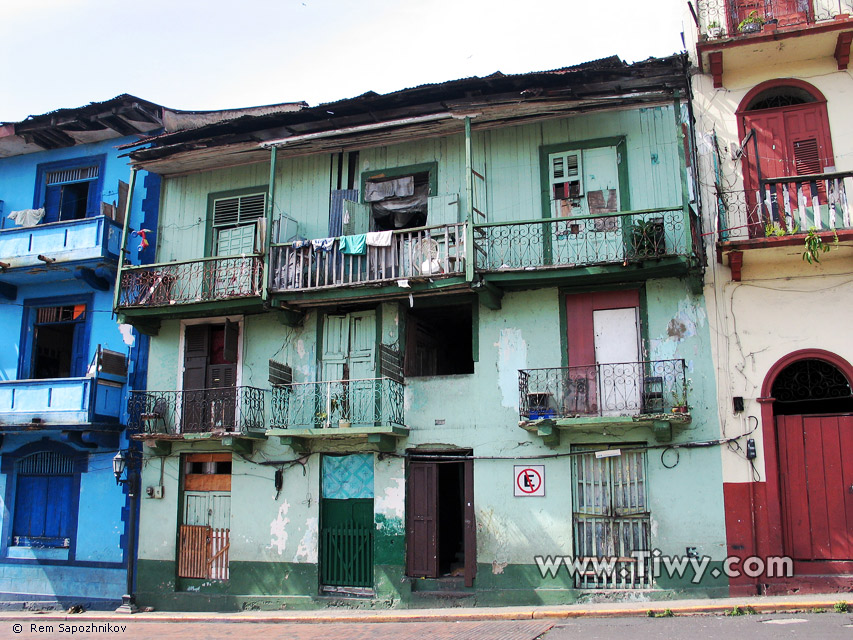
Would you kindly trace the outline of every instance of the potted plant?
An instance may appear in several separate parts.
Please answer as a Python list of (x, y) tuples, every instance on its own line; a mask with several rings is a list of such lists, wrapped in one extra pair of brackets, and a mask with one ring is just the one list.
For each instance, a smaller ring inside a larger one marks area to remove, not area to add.
[(688, 398), (692, 385), (692, 379), (687, 378), (681, 390), (675, 389), (673, 392), (673, 402), (672, 413), (676, 413), (685, 414), (689, 412), (690, 408), (688, 402)]
[(757, 10), (753, 10), (739, 23), (737, 28), (740, 33), (755, 33), (760, 31), (765, 22), (764, 18), (759, 14)]
[(634, 224), (631, 231), (631, 247), (633, 251), (633, 257), (641, 258), (658, 256), (666, 254), (665, 232), (663, 220), (659, 218), (645, 220), (637, 220)]
[(718, 39), (724, 37), (725, 33), (719, 23), (715, 21), (713, 21), (708, 24), (707, 31), (709, 38), (714, 39)]

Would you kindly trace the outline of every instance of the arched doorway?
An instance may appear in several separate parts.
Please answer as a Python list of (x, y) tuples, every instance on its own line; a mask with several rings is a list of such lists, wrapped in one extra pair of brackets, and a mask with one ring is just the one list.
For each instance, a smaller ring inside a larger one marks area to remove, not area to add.
[(818, 174), (835, 165), (826, 107), (826, 99), (821, 92), (808, 83), (793, 79), (780, 79), (759, 84), (747, 93), (736, 112), (740, 137), (743, 141), (752, 131), (755, 135), (745, 144), (743, 159), (744, 185), (749, 213), (750, 237), (764, 237), (764, 221), (759, 214), (757, 191), (763, 191), (762, 181), (771, 178)]
[[(847, 364), (836, 356), (831, 360), (814, 355), (792, 360), (779, 369), (772, 382), (771, 392), (774, 424), (783, 552), (797, 563), (811, 563), (819, 571), (817, 563), (853, 561), (853, 396)], [(800, 564), (800, 572), (808, 572), (809, 564)]]

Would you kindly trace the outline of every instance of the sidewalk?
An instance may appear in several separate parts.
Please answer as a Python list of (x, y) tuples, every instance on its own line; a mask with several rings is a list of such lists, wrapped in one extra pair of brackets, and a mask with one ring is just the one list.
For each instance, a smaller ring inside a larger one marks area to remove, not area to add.
[(579, 617), (618, 617), (647, 616), (650, 610), (659, 613), (669, 610), (675, 615), (723, 614), (736, 607), (750, 607), (757, 613), (769, 613), (825, 609), (831, 612), (836, 602), (850, 602), (853, 611), (853, 594), (836, 593), (780, 596), (758, 596), (742, 598), (692, 599), (646, 602), (590, 603), (554, 606), (496, 607), (433, 609), (403, 609), (375, 611), (333, 610), (286, 611), (256, 611), (221, 613), (211, 612), (141, 612), (133, 615), (96, 611), (79, 614), (28, 611), (0, 612), (0, 621), (28, 620), (90, 622), (130, 621), (137, 622), (165, 622), (330, 623), (431, 622), (552, 619), (556, 620)]

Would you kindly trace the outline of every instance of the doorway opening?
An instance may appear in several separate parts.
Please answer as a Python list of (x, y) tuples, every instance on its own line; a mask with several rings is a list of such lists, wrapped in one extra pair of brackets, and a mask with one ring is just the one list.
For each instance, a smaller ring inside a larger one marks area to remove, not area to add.
[(473, 463), (471, 450), (410, 454), (408, 467), (407, 548), (408, 575), (415, 577), (436, 578), (464, 577), (466, 586), (472, 586), (476, 564), (476, 542), (473, 511)]
[(408, 310), (407, 316), (405, 373), (408, 377), (468, 374), (474, 373), (473, 346), (473, 321), (472, 304), (466, 304)]

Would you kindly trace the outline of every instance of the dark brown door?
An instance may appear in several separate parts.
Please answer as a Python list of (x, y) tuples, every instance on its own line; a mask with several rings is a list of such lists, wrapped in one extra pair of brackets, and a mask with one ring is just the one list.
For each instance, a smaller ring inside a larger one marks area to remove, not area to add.
[(408, 575), (415, 577), (438, 577), (438, 481), (437, 464), (432, 462), (410, 462), (407, 485), (408, 495), (407, 556)]
[(777, 426), (786, 552), (796, 560), (853, 560), (853, 415), (783, 415), (776, 418)]

